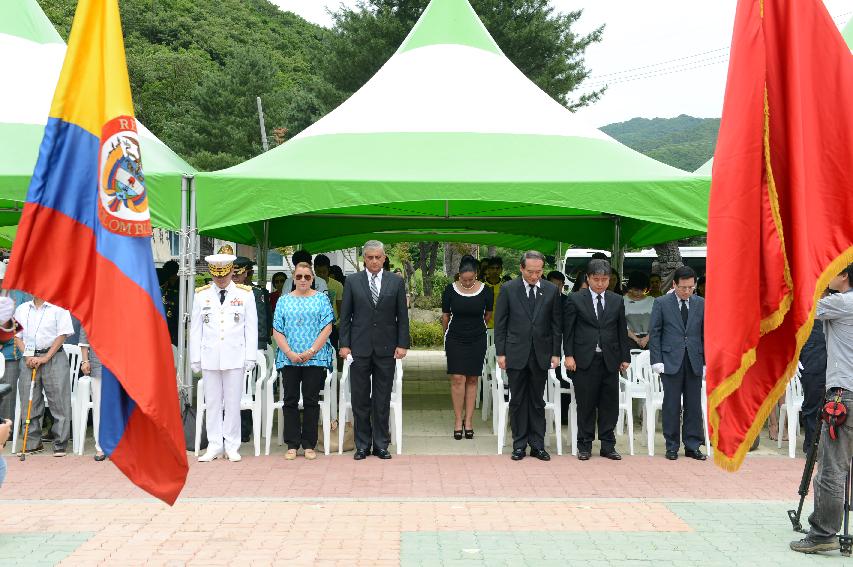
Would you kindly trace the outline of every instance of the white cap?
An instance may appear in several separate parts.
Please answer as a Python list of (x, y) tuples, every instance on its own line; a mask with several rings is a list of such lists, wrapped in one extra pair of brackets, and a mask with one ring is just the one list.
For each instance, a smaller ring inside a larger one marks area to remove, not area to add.
[(219, 267), (225, 267), (230, 264), (231, 264), (236, 260), (236, 256), (231, 254), (213, 254), (205, 257), (205, 260), (209, 265)]

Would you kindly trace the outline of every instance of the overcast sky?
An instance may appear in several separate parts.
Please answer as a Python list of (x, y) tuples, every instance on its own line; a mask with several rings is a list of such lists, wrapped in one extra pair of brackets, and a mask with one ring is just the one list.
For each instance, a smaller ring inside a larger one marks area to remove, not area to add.
[[(593, 73), (585, 84), (587, 90), (607, 82), (610, 88), (600, 102), (578, 112), (598, 126), (635, 117), (671, 117), (684, 114), (700, 117), (720, 117), (736, 0), (550, 0), (557, 11), (584, 10), (578, 31), (584, 33), (606, 23), (603, 41), (587, 49), (586, 63)], [(332, 21), (326, 12), (327, 8), (335, 10), (341, 4), (355, 6), (356, 0), (271, 0), (283, 9), (294, 12), (315, 23), (329, 27)], [(840, 28), (853, 16), (853, 0), (823, 0)]]

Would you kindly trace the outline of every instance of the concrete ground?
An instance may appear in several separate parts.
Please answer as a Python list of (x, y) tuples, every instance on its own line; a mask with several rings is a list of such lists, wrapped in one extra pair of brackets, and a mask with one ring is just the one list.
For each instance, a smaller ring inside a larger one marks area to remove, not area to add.
[(452, 440), (453, 417), (442, 353), (412, 352), (407, 363), (404, 390), (404, 454), (385, 462), (372, 457), (357, 463), (347, 454), (285, 462), (275, 441), (270, 457), (252, 457), (251, 443), (243, 446), (243, 462), (191, 463), (187, 484), (177, 504), (171, 508), (151, 498), (128, 482), (110, 462), (95, 463), (90, 456), (55, 458), (46, 454), (33, 456), (23, 462), (7, 457), (9, 476), (0, 491), (0, 566), (15, 565), (461, 565), (822, 565), (842, 561), (838, 552), (817, 556), (794, 554), (786, 546), (795, 537), (785, 512), (795, 505), (803, 458), (790, 459), (765, 439), (737, 474), (725, 473), (708, 461), (664, 460), (662, 437), (656, 438), (657, 456), (649, 458), (637, 421), (635, 456), (628, 456), (624, 436), (620, 439), (621, 463), (596, 457), (583, 463), (566, 453), (545, 463), (528, 458), (518, 463), (496, 453), (496, 439), (477, 413), (474, 440)]

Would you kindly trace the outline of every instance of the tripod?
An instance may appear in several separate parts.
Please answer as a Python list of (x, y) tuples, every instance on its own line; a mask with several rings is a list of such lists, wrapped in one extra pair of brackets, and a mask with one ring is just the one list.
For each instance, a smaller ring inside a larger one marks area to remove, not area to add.
[(818, 424), (813, 441), (808, 453), (798, 492), (800, 499), (796, 510), (790, 510), (787, 512), (794, 531), (802, 533), (809, 533), (802, 528), (801, 519), (801, 515), (805, 499), (808, 494), (816, 463), (818, 451), (822, 430), (822, 420), (820, 414), (818, 417)]
[(840, 552), (843, 555), (849, 557), (853, 548), (853, 537), (849, 532), (849, 519), (851, 508), (851, 490), (853, 490), (853, 460), (851, 460), (851, 467), (848, 471), (848, 474), (845, 482), (844, 507), (843, 534), (839, 536)]

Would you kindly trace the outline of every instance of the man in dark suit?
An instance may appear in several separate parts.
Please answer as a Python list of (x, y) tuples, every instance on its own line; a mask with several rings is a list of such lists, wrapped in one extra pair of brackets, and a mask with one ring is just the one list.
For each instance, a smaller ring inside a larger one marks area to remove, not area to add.
[(590, 459), (597, 421), (599, 439), (601, 444), (600, 455), (612, 460), (621, 460), (621, 455), (615, 450), (615, 427), (618, 417), (619, 382), (618, 373), (630, 367), (630, 353), (623, 297), (608, 290), (612, 269), (607, 260), (593, 259), (588, 263), (587, 274), (588, 288), (573, 293), (565, 300), (563, 318), (563, 343), (566, 370), (575, 372), (573, 381), (578, 402), (578, 459), (584, 461)]
[(560, 315), (559, 290), (551, 283), (542, 279), (545, 257), (537, 251), (528, 251), (521, 257), (521, 277), (506, 283), (501, 288), (496, 307), (494, 333), (498, 366), (507, 372), (511, 396), (509, 410), (513, 441), (512, 460), (524, 459), (526, 447), (530, 445), (530, 455), (544, 461), (550, 460), (550, 456), (544, 448), (545, 422), (545, 410), (544, 393), (548, 370), (559, 365), (560, 343)]
[[(682, 437), (685, 448), (685, 456), (699, 460), (707, 459), (698, 446), (704, 441), (701, 402), (701, 389), (704, 372), (704, 298), (693, 294), (696, 287), (696, 275), (692, 268), (684, 265), (676, 270), (673, 277), (674, 291), (655, 299), (650, 321), (649, 345), (650, 357), (653, 371), (661, 374), (664, 395), (662, 409), (663, 432), (666, 444), (666, 459), (677, 460)], [(683, 409), (683, 424), (680, 437), (679, 430)]]
[(348, 277), (346, 281), (340, 313), (339, 354), (343, 359), (352, 354), (350, 373), (355, 444), (354, 460), (363, 460), (372, 449), (372, 454), (382, 459), (390, 459), (391, 455), (388, 451), (390, 401), (396, 362), (406, 356), (410, 340), (408, 315), (403, 278), (382, 269), (386, 258), (383, 243), (371, 239), (365, 244), (363, 253), (366, 270)]

